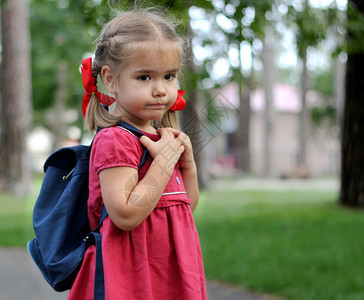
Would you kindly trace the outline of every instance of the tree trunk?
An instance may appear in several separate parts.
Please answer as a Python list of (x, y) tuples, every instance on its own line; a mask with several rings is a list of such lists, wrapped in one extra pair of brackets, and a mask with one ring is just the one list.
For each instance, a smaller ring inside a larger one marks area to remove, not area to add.
[(335, 100), (336, 120), (335, 120), (337, 127), (339, 130), (339, 136), (341, 136), (342, 124), (343, 112), (343, 108), (345, 96), (345, 82), (346, 66), (346, 62), (343, 62), (338, 58), (335, 59), (334, 80), (334, 94)]
[(67, 138), (67, 125), (65, 121), (66, 106), (67, 90), (67, 85), (68, 65), (67, 61), (61, 60), (58, 64), (57, 89), (55, 95), (55, 101), (53, 106), (49, 113), (47, 122), (49, 126), (54, 137), (53, 151), (57, 150), (62, 147), (63, 143)]
[(0, 155), (1, 159), (0, 170), (0, 190), (20, 194), (25, 194), (30, 191), (31, 181), (31, 172), (29, 162), (29, 158), (26, 146), (26, 138), (29, 131), (31, 116), (31, 86), (30, 53), (29, 10), (28, 1), (24, 0), (5, 1), (2, 5), (1, 17), (2, 45), (1, 82), (0, 137)]
[[(203, 132), (203, 127), (197, 111), (197, 96), (195, 83), (190, 82), (192, 83), (184, 85), (189, 88), (186, 91), (188, 99), (185, 109), (181, 112), (181, 127), (182, 131), (186, 133), (190, 137), (194, 153), (195, 162), (197, 167), (198, 176), (199, 188), (202, 189), (206, 187), (206, 181), (204, 169), (203, 147), (205, 146)], [(191, 74), (195, 73), (195, 67), (193, 63), (193, 56), (192, 47), (189, 48), (187, 55), (188, 61), (190, 62)], [(188, 35), (190, 39), (190, 44), (192, 44), (193, 33), (190, 26), (190, 22), (188, 20), (187, 25)], [(188, 16), (188, 9), (192, 6), (192, 1), (187, 1), (185, 2), (187, 14)], [(193, 75), (189, 76), (193, 81), (197, 77)]]
[[(250, 152), (249, 148), (250, 130), (250, 98), (252, 82), (253, 74), (253, 67), (251, 67), (251, 71), (250, 76), (246, 81), (246, 85), (243, 86), (243, 77), (242, 70), (239, 68), (237, 75), (237, 81), (239, 88), (239, 104), (238, 125), (238, 129), (236, 133), (237, 153), (237, 165), (238, 169), (245, 173), (250, 173)], [(241, 55), (241, 51), (239, 51), (239, 60), (241, 64), (242, 59)]]
[[(364, 116), (364, 93), (362, 80), (362, 76), (364, 65), (364, 52), (357, 53), (348, 53), (346, 80), (346, 97), (344, 105), (343, 123), (341, 144), (342, 148), (341, 157), (342, 161), (341, 168), (341, 186), (340, 203), (344, 205), (355, 207), (364, 207)], [(364, 3), (360, 0), (351, 1), (362, 14), (364, 14)]]
[(263, 159), (264, 167), (263, 171), (265, 177), (272, 177), (271, 162), (271, 142), (273, 127), (273, 119), (274, 83), (274, 45), (273, 28), (266, 28), (266, 36), (263, 45), (263, 58), (264, 70), (263, 75), (264, 89), (265, 107), (265, 111), (264, 122), (265, 120), (264, 139), (263, 143), (264, 145), (264, 154)]
[[(307, 149), (306, 145), (307, 133), (308, 118), (307, 103), (306, 96), (307, 98), (308, 84), (308, 80), (307, 57), (307, 46), (305, 46), (302, 52), (302, 64), (301, 87), (301, 110), (299, 114), (299, 134), (298, 132), (299, 140), (299, 147), (297, 161), (297, 166), (303, 170), (307, 170)], [(309, 5), (308, 0), (305, 0), (305, 6), (307, 9)]]
[(236, 133), (237, 137), (236, 139), (237, 143), (237, 163), (238, 169), (246, 173), (250, 173), (250, 156), (249, 145), (250, 131), (249, 133), (250, 127), (249, 125), (250, 121), (250, 95), (251, 91), (249, 86), (242, 86), (242, 80), (238, 81), (239, 87), (239, 96), (240, 101), (239, 106), (239, 115), (238, 117), (239, 121), (239, 125), (238, 129)]
[(303, 168), (307, 168), (307, 151), (306, 147), (307, 131), (307, 124), (308, 116), (306, 98), (307, 93), (308, 89), (308, 81), (307, 58), (307, 47), (303, 52), (302, 62), (303, 68), (301, 78), (301, 110), (299, 114), (299, 144), (298, 159), (297, 163), (298, 167)]
[(191, 89), (192, 90), (187, 90), (188, 95), (188, 99), (186, 107), (183, 111), (181, 117), (181, 130), (185, 133), (190, 137), (194, 152), (194, 156), (198, 172), (198, 176), (199, 188), (202, 189), (206, 187), (206, 181), (203, 170), (204, 170), (203, 159), (203, 149), (205, 145), (203, 140), (204, 138), (203, 134), (204, 130), (198, 115), (197, 113), (196, 104), (197, 99), (195, 90)]

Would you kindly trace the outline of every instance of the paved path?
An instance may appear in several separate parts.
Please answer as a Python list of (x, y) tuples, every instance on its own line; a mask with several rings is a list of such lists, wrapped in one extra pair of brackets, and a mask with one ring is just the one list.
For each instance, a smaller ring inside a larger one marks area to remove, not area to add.
[(221, 190), (225, 189), (232, 190), (330, 190), (339, 191), (340, 186), (340, 182), (338, 178), (316, 179), (317, 178), (303, 179), (284, 179), (286, 180), (278, 179), (244, 178), (239, 179), (231, 180), (216, 180), (212, 181), (209, 185), (212, 191), (213, 189)]
[[(0, 248), (0, 300), (65, 300), (67, 297), (67, 292), (61, 293), (54, 292), (48, 284), (43, 278), (40, 272), (35, 265), (29, 255), (24, 249)], [(210, 300), (236, 300), (240, 299), (249, 300), (271, 300), (275, 298), (269, 296), (250, 293), (236, 288), (223, 285), (216, 282), (207, 282), (208, 298)]]

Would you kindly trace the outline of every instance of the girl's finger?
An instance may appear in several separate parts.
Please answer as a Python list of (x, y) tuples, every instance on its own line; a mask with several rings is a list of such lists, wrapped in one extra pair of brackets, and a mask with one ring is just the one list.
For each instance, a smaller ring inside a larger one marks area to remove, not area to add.
[(175, 137), (177, 137), (181, 132), (180, 130), (172, 128), (158, 128), (157, 131), (158, 134), (161, 134), (162, 130), (163, 131), (171, 132), (174, 136)]
[(191, 147), (191, 143), (189, 137), (185, 133), (181, 132), (180, 132), (178, 136), (175, 138), (179, 141), (186, 147), (189, 148)]
[(178, 157), (179, 156), (180, 158), (180, 156), (185, 150), (185, 148), (182, 144), (179, 149)]
[(157, 132), (160, 136), (161, 134), (161, 137), (166, 136), (174, 136), (172, 132), (169, 129), (165, 128), (159, 128), (158, 130), (157, 128)]
[(144, 135), (140, 137), (140, 141), (143, 146), (148, 149), (149, 149), (149, 148), (153, 142), (150, 138)]

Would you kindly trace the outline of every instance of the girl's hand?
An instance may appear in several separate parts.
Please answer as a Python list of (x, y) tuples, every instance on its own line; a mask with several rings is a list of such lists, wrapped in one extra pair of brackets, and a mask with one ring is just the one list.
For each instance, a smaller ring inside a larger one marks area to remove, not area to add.
[(154, 163), (158, 164), (162, 169), (170, 175), (173, 171), (174, 167), (180, 158), (182, 153), (184, 153), (185, 149), (184, 145), (181, 139), (176, 138), (174, 133), (170, 130), (166, 128), (157, 129), (157, 133), (161, 135), (161, 139), (156, 142), (152, 141), (151, 139), (146, 136), (142, 136), (139, 141), (146, 147), (154, 160)]
[(194, 168), (195, 166), (192, 144), (188, 135), (181, 131), (173, 128), (160, 128), (156, 130), (159, 135), (162, 130), (167, 130), (173, 134), (176, 140), (180, 141), (184, 148), (184, 150), (179, 160), (179, 164), (182, 169), (187, 169)]
[(167, 130), (172, 133), (176, 140), (181, 142), (181, 144), (184, 148), (184, 150), (180, 157), (179, 162), (180, 167), (182, 168), (181, 173), (185, 188), (187, 196), (192, 200), (191, 205), (191, 210), (194, 211), (199, 201), (199, 191), (197, 173), (197, 168), (194, 159), (192, 144), (189, 137), (184, 133), (179, 130), (171, 128), (164, 128), (162, 129), (158, 129), (157, 132), (158, 134), (162, 130)]
[(161, 138), (156, 143), (144, 135), (139, 140), (148, 150), (154, 160), (142, 180), (138, 181), (138, 171), (131, 167), (114, 167), (105, 169), (99, 172), (102, 196), (109, 215), (114, 224), (119, 228), (123, 230), (129, 231), (135, 228), (145, 220), (153, 210), (157, 204), (170, 179), (176, 164), (185, 149), (181, 140), (176, 138), (174, 134), (170, 130), (164, 129), (159, 131)]

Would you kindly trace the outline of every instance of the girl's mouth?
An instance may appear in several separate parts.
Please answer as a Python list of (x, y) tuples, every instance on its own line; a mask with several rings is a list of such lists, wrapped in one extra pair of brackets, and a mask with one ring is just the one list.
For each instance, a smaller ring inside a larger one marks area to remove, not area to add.
[(150, 108), (151, 107), (154, 109), (164, 109), (166, 105), (161, 103), (156, 103), (158, 104), (150, 104)]

